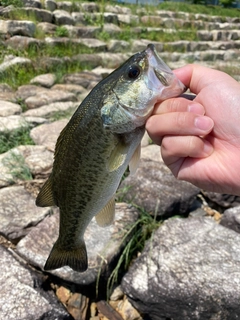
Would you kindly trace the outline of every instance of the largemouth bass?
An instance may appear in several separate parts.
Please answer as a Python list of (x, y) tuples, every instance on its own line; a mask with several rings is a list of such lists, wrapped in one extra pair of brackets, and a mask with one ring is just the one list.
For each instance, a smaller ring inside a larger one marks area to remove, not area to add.
[(47, 270), (54, 269), (67, 265), (76, 271), (82, 272), (86, 270), (88, 266), (87, 254), (84, 239), (84, 232), (91, 220), (95, 216), (97, 223), (102, 226), (106, 226), (112, 223), (114, 219), (115, 203), (115, 193), (122, 177), (128, 165), (131, 173), (136, 170), (140, 156), (140, 143), (145, 130), (144, 126), (147, 119), (151, 114), (156, 102), (180, 95), (185, 91), (185, 87), (176, 77), (165, 63), (159, 57), (153, 45), (150, 44), (144, 51), (134, 55), (121, 66), (98, 84), (83, 101), (59, 136), (56, 145), (53, 169), (47, 181), (42, 188), (36, 200), (36, 204), (43, 207), (57, 205), (60, 209), (60, 219), (59, 236), (51, 251), (44, 268)]

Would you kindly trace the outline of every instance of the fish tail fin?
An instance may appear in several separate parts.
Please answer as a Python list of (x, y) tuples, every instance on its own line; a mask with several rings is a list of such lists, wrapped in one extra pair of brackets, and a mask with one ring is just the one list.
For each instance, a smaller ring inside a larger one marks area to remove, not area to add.
[(69, 266), (75, 271), (82, 272), (86, 271), (88, 267), (88, 263), (86, 247), (84, 240), (82, 239), (80, 243), (78, 243), (78, 246), (71, 248), (62, 248), (58, 241), (55, 243), (45, 264), (44, 269), (45, 270), (50, 270), (59, 268), (65, 266)]

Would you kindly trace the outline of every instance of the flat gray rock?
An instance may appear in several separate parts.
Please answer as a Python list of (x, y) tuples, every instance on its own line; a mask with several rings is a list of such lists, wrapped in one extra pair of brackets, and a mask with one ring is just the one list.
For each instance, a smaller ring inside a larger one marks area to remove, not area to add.
[(65, 84), (70, 84), (79, 85), (86, 89), (92, 82), (98, 82), (102, 80), (102, 76), (96, 73), (88, 71), (84, 71), (86, 72), (72, 73), (74, 74), (68, 74), (63, 77), (63, 80)]
[(122, 40), (117, 40), (113, 39), (109, 41), (108, 46), (108, 51), (113, 52), (119, 53), (118, 52), (130, 50), (130, 46), (131, 47), (129, 42)]
[(105, 10), (107, 11), (105, 12), (110, 12), (120, 14), (126, 14), (130, 15), (132, 13), (130, 8), (122, 6), (116, 5), (106, 5)]
[(145, 39), (142, 39), (138, 40), (133, 40), (132, 45), (132, 51), (135, 52), (141, 51), (144, 50), (149, 43), (153, 43), (155, 45), (156, 49), (158, 52), (162, 52), (163, 50), (163, 44), (155, 41), (150, 41)]
[(31, 48), (36, 47), (41, 48), (42, 44), (43, 46), (43, 41), (31, 37), (15, 35), (6, 41), (6, 44), (10, 47), (14, 48), (16, 50), (27, 50)]
[(158, 145), (152, 144), (141, 148), (141, 159), (146, 159), (150, 160), (159, 161), (163, 162), (160, 151), (160, 147)]
[(30, 272), (21, 266), (12, 256), (8, 251), (0, 246), (0, 261), (1, 259), (0, 268), (0, 276), (1, 290), (0, 303), (2, 307), (0, 309), (0, 318), (3, 319), (23, 320), (32, 319), (38, 319), (45, 313), (51, 310), (51, 306), (45, 298), (41, 296), (38, 292), (34, 290), (34, 283), (32, 278)]
[(53, 19), (53, 14), (47, 10), (43, 9), (34, 8), (28, 7), (23, 8), (23, 9), (26, 13), (29, 16), (33, 16), (37, 21), (42, 22), (47, 22), (52, 23)]
[(55, 145), (58, 137), (63, 128), (65, 127), (68, 122), (68, 120), (64, 119), (62, 120), (56, 121), (52, 123), (48, 124), (43, 124), (39, 126), (32, 129), (30, 133), (31, 138), (32, 138), (35, 143), (35, 144), (40, 145), (46, 146), (49, 150), (54, 151), (55, 149)]
[(30, 270), (24, 267), (20, 262), (16, 260), (11, 252), (1, 246), (0, 247), (0, 284), (1, 288), (0, 303), (1, 306), (0, 311), (0, 319), (17, 320), (23, 320), (44, 319), (49, 320), (51, 319), (68, 320), (72, 319), (60, 304), (57, 303), (57, 299), (55, 297), (38, 287), (37, 283), (41, 282), (41, 280), (37, 278), (37, 274), (34, 275)]
[(83, 12), (91, 13), (95, 12), (99, 12), (100, 10), (100, 8), (98, 4), (94, 2), (83, 2), (85, 3), (81, 3), (81, 7)]
[(55, 84), (56, 80), (56, 75), (51, 73), (47, 73), (49, 74), (45, 74), (39, 75), (33, 78), (30, 82), (30, 84), (33, 84), (41, 86), (48, 88), (50, 88)]
[(0, 66), (0, 72), (5, 72), (12, 68), (13, 67), (23, 67), (32, 64), (32, 61), (30, 59), (21, 57), (14, 57), (10, 59), (1, 63)]
[(24, 36), (33, 37), (36, 30), (36, 27), (34, 23), (30, 21), (10, 20), (0, 20), (0, 34), (8, 34), (12, 36), (15, 35), (20, 35)]
[[(196, 198), (196, 196), (199, 192), (199, 189), (189, 183), (184, 181), (176, 180), (170, 171), (161, 160), (160, 155), (159, 155), (153, 160), (148, 158), (151, 157), (145, 153), (145, 159), (141, 159), (139, 168), (134, 175), (130, 175), (121, 183), (120, 188), (126, 191), (124, 196), (123, 194), (123, 200), (127, 202), (134, 203), (143, 208), (148, 212), (153, 215), (155, 214), (169, 216), (187, 214), (190, 210), (192, 205)], [(154, 154), (158, 153), (156, 147), (155, 148)]]
[(49, 151), (46, 146), (38, 146), (32, 145), (34, 146), (20, 146), (16, 149), (20, 152), (24, 159), (26, 165), (33, 176), (40, 175), (46, 176), (47, 175), (51, 172), (52, 168), (53, 160), (54, 157), (53, 152)]
[(103, 78), (107, 77), (108, 75), (114, 71), (114, 69), (106, 68), (104, 68), (100, 66), (97, 67), (92, 70), (92, 72), (102, 77)]
[(208, 199), (209, 203), (210, 203), (216, 207), (227, 209), (231, 207), (238, 207), (240, 204), (240, 196), (233, 195), (227, 194), (218, 193), (206, 191), (203, 191), (205, 197)]
[(32, 116), (24, 116), (24, 113), (23, 115), (26, 121), (29, 125), (31, 127), (35, 127), (42, 124), (50, 122), (45, 118)]
[[(122, 242), (125, 233), (129, 226), (136, 221), (138, 217), (138, 213), (136, 209), (123, 203), (116, 203), (116, 215), (114, 223), (110, 226), (105, 228), (98, 227), (94, 218), (89, 225), (85, 233), (84, 238), (86, 242), (89, 266), (88, 270), (83, 273), (74, 272), (70, 267), (64, 267), (56, 270), (48, 271), (51, 273), (65, 280), (84, 285), (95, 283), (100, 267), (103, 273), (114, 263), (124, 245)], [(58, 235), (59, 221), (59, 213), (54, 213), (53, 215), (43, 220), (37, 227), (18, 243), (17, 248), (17, 252), (32, 265), (43, 268), (53, 244), (56, 240)]]
[[(47, 22), (41, 22), (37, 24), (37, 27), (41, 29), (45, 34), (54, 34), (56, 30), (57, 26), (55, 24)], [(49, 1), (50, 3), (50, 1), (52, 2), (54, 1), (50, 0)], [(54, 8), (53, 12), (55, 10)], [(52, 11), (51, 9), (50, 11)]]
[(231, 320), (240, 318), (239, 300), (240, 296), (240, 288), (239, 284), (240, 274), (240, 264), (239, 260), (240, 252), (240, 235), (233, 231), (221, 226), (211, 219), (206, 218), (171, 219), (167, 221), (157, 230), (149, 241), (141, 255), (135, 262), (123, 279), (122, 284), (123, 291), (127, 294), (135, 308), (153, 320), (168, 318), (179, 320), (204, 320), (208, 319), (223, 320)]
[(0, 155), (0, 188), (3, 187), (9, 186), (20, 181), (32, 179), (32, 176), (46, 176), (51, 172), (53, 160), (53, 152), (49, 151), (46, 146), (20, 146), (10, 150), (7, 152)]
[(236, 207), (225, 210), (222, 216), (220, 223), (221, 225), (226, 227), (236, 232), (240, 233), (240, 206), (236, 206)]
[(23, 101), (32, 96), (34, 96), (40, 93), (44, 94), (47, 93), (48, 93), (49, 89), (41, 87), (40, 87), (36, 85), (26, 84), (28, 85), (25, 85), (18, 87), (18, 89), (15, 94), (17, 100), (18, 99), (23, 100)]
[(50, 212), (50, 208), (42, 208), (36, 207), (35, 203), (35, 199), (29, 192), (25, 190), (23, 186), (13, 186), (0, 189), (0, 233), (4, 235), (7, 239), (14, 240), (18, 239), (26, 235), (32, 227), (36, 225)]
[(107, 44), (104, 42), (100, 40), (88, 38), (83, 38), (85, 39), (79, 39), (79, 43), (80, 43), (87, 48), (92, 49), (96, 52), (106, 51), (107, 49)]
[(9, 85), (5, 83), (1, 83), (0, 86), (0, 91), (1, 93), (6, 92), (13, 92), (13, 89)]
[(54, 20), (55, 24), (60, 25), (74, 25), (74, 20), (70, 13), (64, 10), (54, 10), (53, 13)]
[(45, 105), (38, 108), (32, 109), (27, 110), (23, 115), (25, 117), (41, 117), (48, 118), (54, 115), (55, 114), (60, 113), (60, 114), (65, 112), (68, 111), (73, 113), (79, 105), (81, 103), (77, 102), (67, 101), (68, 102), (63, 102), (59, 101), (61, 102), (56, 102)]
[(40, 92), (33, 96), (31, 96), (24, 101), (29, 109), (37, 108), (54, 102), (77, 101), (77, 98), (73, 93), (64, 91), (52, 90), (48, 90), (50, 91)]
[(0, 117), (5, 117), (16, 114), (20, 114), (22, 110), (21, 106), (19, 104), (13, 103), (8, 101), (0, 100)]
[(103, 31), (108, 33), (108, 34), (112, 36), (110, 37), (116, 37), (116, 39), (121, 32), (121, 28), (118, 26), (114, 24), (110, 23), (105, 23), (103, 27)]
[(79, 26), (65, 25), (64, 27), (68, 30), (69, 36), (73, 38), (96, 38), (97, 34), (102, 31), (100, 26)]
[(7, 132), (17, 130), (21, 128), (29, 126), (28, 125), (28, 124), (23, 116), (19, 115), (12, 115), (5, 117), (1, 116), (0, 119), (0, 133), (3, 132)]
[(55, 84), (52, 88), (53, 90), (68, 91), (73, 93), (78, 96), (79, 95), (87, 93), (87, 91), (83, 86), (75, 84)]
[(114, 69), (118, 67), (123, 63), (130, 57), (131, 53), (115, 53), (103, 52), (98, 54), (102, 61), (102, 65), (103, 67), (114, 68)]
[(128, 25), (133, 25), (131, 24), (135, 25), (139, 23), (139, 17), (138, 15), (126, 14), (117, 14), (118, 20), (120, 23)]

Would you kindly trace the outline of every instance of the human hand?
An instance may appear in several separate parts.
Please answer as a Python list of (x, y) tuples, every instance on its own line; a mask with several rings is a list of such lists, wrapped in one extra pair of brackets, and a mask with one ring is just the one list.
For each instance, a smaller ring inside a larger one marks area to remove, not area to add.
[(240, 195), (240, 84), (235, 80), (225, 73), (197, 65), (188, 65), (174, 71), (177, 76), (192, 92), (196, 94), (196, 98), (192, 101), (182, 98), (177, 98), (169, 99), (155, 106), (154, 113), (148, 120), (146, 124), (146, 128), (150, 136), (155, 143), (161, 145), (162, 158), (177, 179), (188, 181), (201, 188), (210, 191)]

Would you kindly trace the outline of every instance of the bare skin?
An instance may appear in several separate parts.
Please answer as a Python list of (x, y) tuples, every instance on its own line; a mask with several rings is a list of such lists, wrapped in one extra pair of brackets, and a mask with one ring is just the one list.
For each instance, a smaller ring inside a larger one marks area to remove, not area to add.
[(161, 146), (162, 158), (177, 179), (188, 181), (199, 187), (210, 191), (240, 195), (240, 84), (228, 75), (222, 72), (214, 70), (197, 65), (188, 65), (174, 71), (177, 76), (196, 96), (193, 102), (183, 98), (177, 98), (169, 99), (155, 106), (154, 113), (147, 121), (146, 128), (150, 136), (155, 143)]

